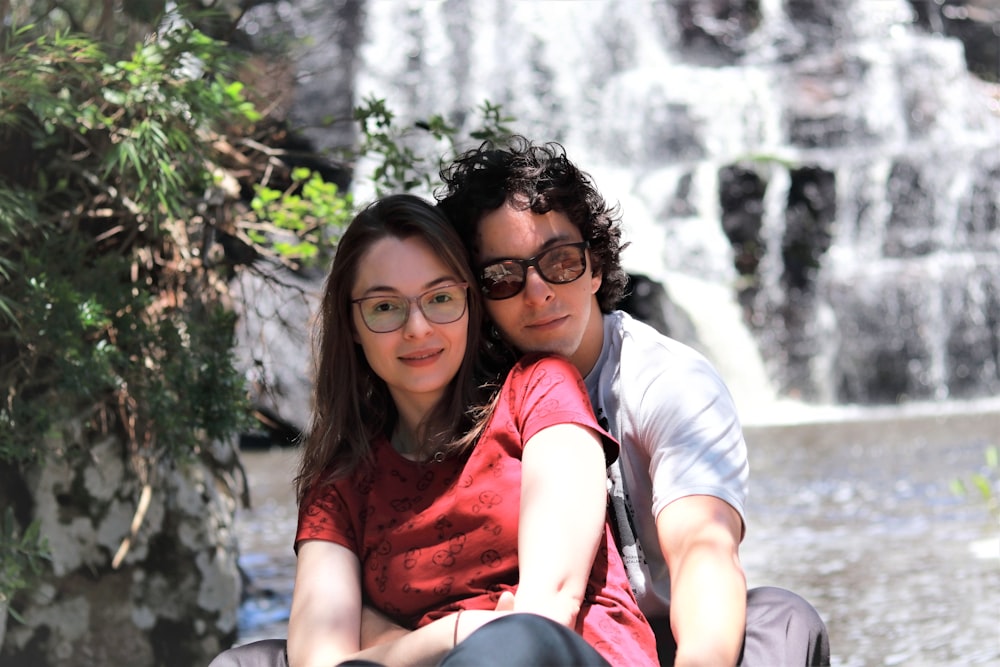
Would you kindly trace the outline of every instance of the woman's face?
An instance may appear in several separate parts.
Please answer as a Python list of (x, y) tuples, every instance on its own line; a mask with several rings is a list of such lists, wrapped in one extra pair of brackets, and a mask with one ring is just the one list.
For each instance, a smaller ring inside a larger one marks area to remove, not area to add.
[[(466, 350), (468, 335), (468, 308), (453, 322), (441, 324), (430, 321), (418, 305), (422, 301), (434, 319), (448, 319), (450, 312), (448, 303), (457, 296), (465, 302), (465, 289), (443, 289), (462, 280), (434, 252), (424, 240), (414, 237), (405, 239), (386, 237), (376, 242), (362, 257), (351, 296), (352, 300), (365, 299), (360, 304), (352, 303), (352, 315), (356, 341), (361, 345), (368, 363), (376, 374), (385, 381), (403, 418), (419, 419), (437, 403), (461, 366)], [(408, 313), (399, 329), (382, 333), (373, 332), (366, 323), (362, 313), (367, 313), (373, 328), (383, 329), (394, 325), (400, 308)]]

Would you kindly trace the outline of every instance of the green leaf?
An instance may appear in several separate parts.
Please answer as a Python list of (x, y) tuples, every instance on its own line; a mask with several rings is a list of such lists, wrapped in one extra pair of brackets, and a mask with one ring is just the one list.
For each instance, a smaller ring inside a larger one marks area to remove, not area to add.
[(995, 445), (988, 446), (985, 451), (985, 457), (987, 466), (992, 469), (997, 469), (1000, 465), (1000, 448)]
[(978, 473), (971, 476), (971, 481), (973, 485), (979, 492), (983, 499), (988, 500), (992, 497), (993, 492), (990, 480), (984, 475)]
[(309, 168), (303, 167), (297, 167), (292, 170), (291, 175), (291, 179), (296, 182), (306, 181), (312, 176), (312, 172)]

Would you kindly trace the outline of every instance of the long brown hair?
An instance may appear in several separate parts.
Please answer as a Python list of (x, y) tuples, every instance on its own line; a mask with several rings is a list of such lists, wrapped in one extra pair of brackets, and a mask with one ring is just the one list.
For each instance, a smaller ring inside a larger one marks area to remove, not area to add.
[(354, 336), (351, 296), (362, 257), (378, 241), (386, 237), (423, 239), (453, 273), (468, 284), (468, 339), (463, 362), (441, 401), (426, 419), (418, 433), (425, 451), (442, 451), (452, 456), (473, 446), (492, 407), (497, 382), (509, 359), (484, 345), (482, 337), (484, 314), (482, 298), (471, 269), (467, 252), (453, 227), (434, 205), (414, 195), (400, 194), (385, 197), (367, 206), (356, 215), (341, 238), (325, 285), (314, 339), (316, 364), (315, 390), (311, 426), (303, 444), (295, 487), (300, 502), (315, 484), (347, 475), (370, 462), (371, 441), (380, 435), (390, 436), (398, 419), (396, 407), (383, 380), (373, 372)]

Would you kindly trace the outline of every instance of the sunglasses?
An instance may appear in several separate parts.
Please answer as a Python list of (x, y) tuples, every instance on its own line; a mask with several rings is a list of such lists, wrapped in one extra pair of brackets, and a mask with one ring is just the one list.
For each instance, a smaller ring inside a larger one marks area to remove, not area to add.
[(386, 333), (395, 331), (403, 327), (409, 318), (411, 303), (416, 304), (427, 321), (437, 324), (447, 324), (457, 321), (465, 313), (467, 304), (467, 282), (438, 286), (415, 296), (375, 296), (353, 299), (351, 303), (358, 304), (363, 323), (372, 333)]
[(548, 249), (531, 258), (525, 259), (500, 259), (481, 266), (479, 270), (479, 280), (484, 297), (493, 300), (501, 300), (510, 298), (523, 291), (528, 269), (534, 267), (542, 279), (551, 284), (567, 284), (579, 279), (587, 269), (586, 251), (590, 244), (586, 241), (557, 246)]

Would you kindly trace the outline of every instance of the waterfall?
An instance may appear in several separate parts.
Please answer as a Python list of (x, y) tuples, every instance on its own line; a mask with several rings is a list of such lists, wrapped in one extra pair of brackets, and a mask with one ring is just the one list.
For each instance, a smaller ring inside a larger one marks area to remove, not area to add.
[[(819, 404), (882, 404), (981, 398), (1000, 393), (1000, 90), (968, 74), (961, 42), (920, 30), (913, 4), (904, 0), (763, 0), (759, 3), (633, 0), (545, 1), (359, 1), (362, 33), (351, 39), (352, 98), (383, 97), (404, 123), (440, 113), (461, 128), (474, 125), (476, 107), (488, 99), (516, 119), (511, 128), (537, 140), (557, 140), (625, 215), (625, 267), (663, 282), (672, 300), (689, 311), (706, 351), (740, 395), (768, 401), (779, 396)], [(343, 95), (305, 82), (298, 94), (311, 105)]]

